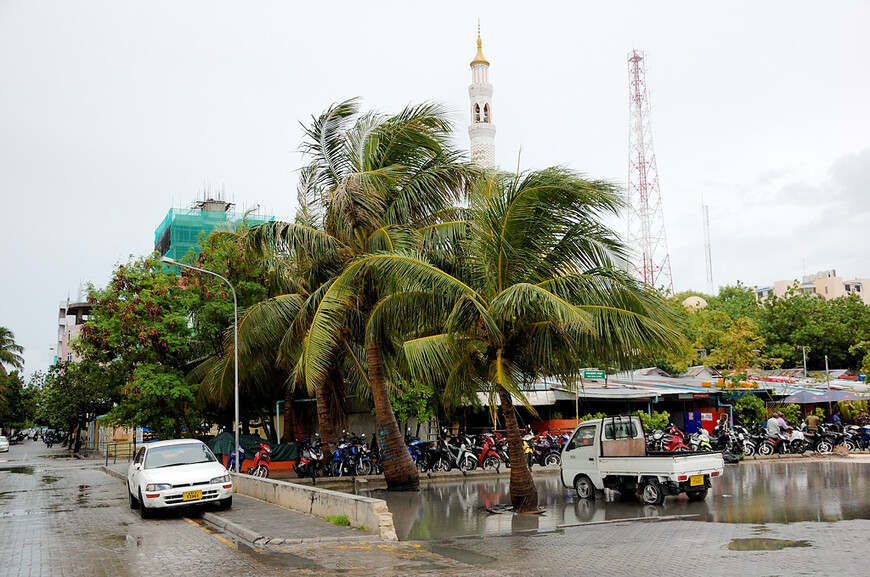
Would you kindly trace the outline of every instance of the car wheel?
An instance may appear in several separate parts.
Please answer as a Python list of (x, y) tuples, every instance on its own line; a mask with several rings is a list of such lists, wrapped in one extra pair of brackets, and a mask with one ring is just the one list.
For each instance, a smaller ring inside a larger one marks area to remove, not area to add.
[(580, 475), (575, 479), (574, 484), (575, 491), (579, 499), (595, 499), (595, 488), (590, 478), (585, 475)]
[(221, 509), (231, 509), (232, 507), (232, 503), (233, 499), (232, 496), (231, 496), (224, 499), (219, 500), (218, 504)]
[(144, 501), (142, 498), (141, 490), (139, 493), (139, 499), (140, 505), (139, 507), (140, 515), (143, 520), (151, 518), (153, 515), (152, 511), (151, 511), (145, 506)]
[(130, 509), (134, 510), (139, 508), (140, 507), (140, 503), (138, 499), (137, 498), (133, 496), (132, 492), (128, 489), (128, 498)]
[(643, 486), (641, 490), (641, 499), (644, 504), (651, 505), (661, 505), (664, 500), (664, 493), (660, 484), (657, 479), (649, 479)]

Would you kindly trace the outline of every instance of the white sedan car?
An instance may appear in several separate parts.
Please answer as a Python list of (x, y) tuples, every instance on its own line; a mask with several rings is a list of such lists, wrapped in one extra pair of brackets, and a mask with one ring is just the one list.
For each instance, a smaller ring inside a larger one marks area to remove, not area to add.
[(0, 452), (8, 452), (9, 450), (10, 444), (6, 436), (0, 436)]
[(127, 473), (128, 496), (131, 509), (139, 508), (142, 518), (148, 518), (155, 509), (217, 503), (224, 509), (232, 506), (233, 485), (229, 473), (204, 443), (194, 439), (178, 439), (147, 443), (138, 449)]

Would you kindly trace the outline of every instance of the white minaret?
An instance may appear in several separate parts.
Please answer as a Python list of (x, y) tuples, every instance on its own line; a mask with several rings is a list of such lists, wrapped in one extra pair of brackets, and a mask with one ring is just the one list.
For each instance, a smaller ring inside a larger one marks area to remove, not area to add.
[(476, 57), (470, 64), (472, 71), (472, 82), (468, 89), (471, 106), (471, 123), (469, 127), (469, 131), (472, 162), (485, 169), (493, 169), (495, 165), (494, 140), (496, 130), (492, 120), (492, 100), (493, 88), (488, 79), (489, 62), (484, 58), (482, 51), (482, 41), (480, 35), (480, 27), (478, 23), (477, 52)]

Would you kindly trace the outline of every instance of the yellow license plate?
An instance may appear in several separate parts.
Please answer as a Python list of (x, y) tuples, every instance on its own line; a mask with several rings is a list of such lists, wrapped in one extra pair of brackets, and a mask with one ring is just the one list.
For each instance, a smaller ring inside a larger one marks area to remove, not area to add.
[(201, 489), (196, 491), (188, 491), (183, 493), (183, 501), (198, 500), (202, 498), (202, 493)]
[(692, 475), (694, 476), (690, 476), (689, 483), (690, 481), (690, 486), (703, 486), (704, 484), (704, 476), (702, 475)]

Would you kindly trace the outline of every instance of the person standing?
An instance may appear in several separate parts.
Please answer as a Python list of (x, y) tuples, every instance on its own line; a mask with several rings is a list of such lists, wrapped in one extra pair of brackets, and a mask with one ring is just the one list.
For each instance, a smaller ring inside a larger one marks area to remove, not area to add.
[(777, 438), (781, 431), (780, 425), (778, 420), (778, 416), (776, 412), (773, 412), (767, 422), (766, 426), (768, 434), (771, 438)]
[(814, 413), (812, 413), (807, 416), (806, 421), (807, 431), (814, 434), (818, 432), (819, 424), (821, 423), (821, 419)]

